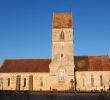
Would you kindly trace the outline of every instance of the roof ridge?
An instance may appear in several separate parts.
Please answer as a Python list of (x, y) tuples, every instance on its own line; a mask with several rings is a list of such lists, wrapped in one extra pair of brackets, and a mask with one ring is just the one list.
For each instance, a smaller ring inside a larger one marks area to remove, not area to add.
[(30, 59), (26, 58), (14, 58), (16, 59), (12, 58), (14, 59), (4, 59), (4, 61), (7, 60), (50, 60), (50, 58), (46, 58), (48, 59), (44, 58), (28, 58)]

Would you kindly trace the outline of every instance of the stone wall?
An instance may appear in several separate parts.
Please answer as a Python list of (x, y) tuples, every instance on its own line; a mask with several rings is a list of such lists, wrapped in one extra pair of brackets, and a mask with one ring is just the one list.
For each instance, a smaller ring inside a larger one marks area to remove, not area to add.
[(110, 85), (110, 71), (78, 71), (80, 72), (76, 72), (76, 79), (77, 83), (76, 86), (77, 90), (81, 91), (85, 91), (98, 90), (108, 90)]
[[(17, 84), (20, 84), (20, 90), (30, 90), (29, 85), (30, 84), (34, 84), (31, 86), (34, 88), (31, 90), (40, 90), (38, 91), (43, 90), (49, 90), (50, 89), (49, 74), (47, 73), (0, 73), (0, 90), (16, 90), (17, 88)], [(29, 83), (29, 76), (33, 76), (33, 82), (31, 82)], [(17, 76), (18, 76), (22, 77), (20, 79), (20, 83), (17, 83)], [(26, 81), (24, 84), (24, 77), (26, 80)], [(23, 85), (25, 84), (25, 86)]]
[[(68, 77), (66, 77), (66, 81), (65, 83), (61, 83), (59, 82), (58, 84), (58, 80), (54, 79), (54, 77), (56, 77), (55, 75), (52, 80), (51, 77), (50, 79), (49, 73), (0, 73), (0, 90), (16, 90), (17, 87), (16, 86), (17, 82), (16, 84), (16, 78), (19, 74), (21, 76), (20, 83), (20, 90), (30, 90), (29, 83), (29, 77), (30, 75), (33, 76), (33, 89), (31, 90), (35, 91), (38, 90), (36, 91), (44, 90), (49, 91), (50, 89), (53, 90), (53, 89), (60, 90), (68, 90), (72, 88), (71, 85), (70, 81)], [(79, 91), (89, 91), (93, 90), (94, 91), (99, 90), (99, 91), (103, 90), (107, 91), (110, 87), (110, 71), (80, 71), (75, 73), (76, 79), (76, 89)], [(26, 78), (26, 86), (24, 86), (24, 78)], [(8, 84), (8, 79), (10, 79), (10, 81)]]
[[(71, 84), (69, 79), (68, 76), (64, 79), (66, 80), (64, 83), (60, 82), (59, 83), (57, 79), (56, 81), (56, 78), (54, 80), (54, 77), (56, 77), (59, 78), (56, 76), (55, 75), (52, 79), (50, 78), (49, 73), (0, 73), (0, 90), (22, 90), (20, 91), (26, 90), (41, 91), (41, 90), (43, 91), (58, 90), (69, 90), (71, 88)], [(32, 76), (33, 76), (33, 82), (30, 82), (30, 81), (29, 77)], [(17, 81), (17, 76), (20, 76), (20, 82)], [(31, 89), (30, 87), (30, 83), (32, 87)], [(19, 89), (17, 89), (17, 86), (19, 86)]]

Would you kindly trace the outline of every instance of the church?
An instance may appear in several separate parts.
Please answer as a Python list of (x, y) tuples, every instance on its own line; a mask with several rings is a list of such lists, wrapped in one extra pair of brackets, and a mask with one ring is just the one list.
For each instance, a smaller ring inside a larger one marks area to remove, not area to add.
[(3, 63), (0, 68), (0, 90), (4, 90), (25, 91), (27, 90), (32, 91), (59, 91), (67, 91), (71, 90), (76, 91), (102, 91), (102, 90), (106, 91), (110, 89), (110, 57), (109, 55), (89, 56), (75, 56), (74, 53), (74, 34), (73, 17), (71, 12), (67, 12), (63, 13), (54, 13), (53, 15), (52, 30), (52, 55), (50, 59), (5, 59)]

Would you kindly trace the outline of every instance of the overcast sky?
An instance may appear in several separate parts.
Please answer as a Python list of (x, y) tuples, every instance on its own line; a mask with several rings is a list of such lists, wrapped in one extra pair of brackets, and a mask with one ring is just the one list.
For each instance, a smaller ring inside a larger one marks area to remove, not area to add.
[(0, 0), (0, 64), (3, 63), (3, 60), (9, 58), (7, 59), (30, 58), (51, 58), (51, 47), (52, 27), (52, 16), (53, 12), (72, 12), (73, 14), (74, 34), (74, 39), (75, 55), (101, 55), (110, 54), (110, 0)]

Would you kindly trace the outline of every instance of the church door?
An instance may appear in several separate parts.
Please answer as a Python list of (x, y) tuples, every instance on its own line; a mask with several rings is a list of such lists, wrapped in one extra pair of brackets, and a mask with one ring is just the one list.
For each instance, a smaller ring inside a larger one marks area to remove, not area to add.
[(29, 90), (31, 90), (32, 92), (33, 88), (33, 75), (30, 75), (29, 78)]
[(18, 90), (19, 92), (20, 88), (20, 84), (21, 76), (19, 74), (16, 78), (16, 90)]

